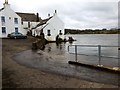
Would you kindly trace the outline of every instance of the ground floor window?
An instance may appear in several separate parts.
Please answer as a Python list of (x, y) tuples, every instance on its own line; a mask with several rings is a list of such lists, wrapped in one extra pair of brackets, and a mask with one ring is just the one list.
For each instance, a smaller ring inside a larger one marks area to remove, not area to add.
[(18, 27), (15, 27), (15, 32), (19, 33), (18, 32)]
[(51, 36), (51, 33), (49, 29), (47, 32), (48, 37), (49, 36)]
[(60, 30), (59, 33), (59, 35), (62, 35), (62, 30)]
[(28, 22), (28, 28), (30, 28), (30, 22)]
[(2, 33), (5, 34), (6, 34), (6, 27), (2, 27)]

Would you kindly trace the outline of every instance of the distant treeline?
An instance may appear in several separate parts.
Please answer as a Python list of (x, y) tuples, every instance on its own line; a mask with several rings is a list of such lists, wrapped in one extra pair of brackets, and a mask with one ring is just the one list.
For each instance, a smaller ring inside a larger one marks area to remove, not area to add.
[(94, 30), (90, 29), (81, 30), (77, 29), (65, 29), (65, 34), (120, 34), (120, 33), (119, 29), (109, 29), (111, 30), (104, 29), (100, 29), (102, 30), (98, 29)]

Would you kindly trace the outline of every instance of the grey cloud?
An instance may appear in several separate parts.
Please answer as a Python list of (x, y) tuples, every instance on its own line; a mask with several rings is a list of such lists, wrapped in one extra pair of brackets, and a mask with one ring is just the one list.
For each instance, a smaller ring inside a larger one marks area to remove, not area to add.
[(63, 21), (64, 21), (66, 27), (75, 28), (98, 28), (96, 27), (100, 28), (101, 26), (101, 28), (105, 27), (110, 28), (112, 25), (112, 27), (116, 27), (117, 25), (118, 14), (118, 10), (117, 3), (111, 2), (81, 2), (83, 3), (79, 2), (66, 2), (68, 3), (58, 4), (60, 3), (54, 4), (52, 4), (45, 7), (39, 7), (39, 11), (46, 16), (47, 16), (48, 13), (54, 14), (53, 13), (56, 8), (58, 10), (58, 14), (62, 20)]
[[(103, 27), (116, 27), (118, 16), (118, 8), (117, 4), (119, 3), (115, 2), (82, 2), (79, 0), (71, 0), (68, 2), (63, 2), (59, 3), (60, 1), (58, 3), (48, 4), (44, 6), (40, 4), (39, 4), (35, 6), (29, 6), (30, 7), (32, 8), (27, 8), (28, 6), (24, 9), (23, 12), (25, 12), (24, 10), (27, 9), (26, 11), (28, 11), (27, 10), (32, 12), (32, 11), (36, 13), (37, 12), (39, 12), (39, 14), (41, 17), (42, 18), (46, 18), (49, 12), (52, 16), (53, 15), (55, 8), (58, 12), (58, 14), (59, 16), (65, 24), (66, 27), (69, 28), (95, 28), (100, 27), (98, 28)], [(20, 10), (21, 12), (22, 10), (22, 7), (18, 10), (16, 5), (15, 11), (16, 10), (18, 11)], [(13, 6), (15, 5), (13, 4), (12, 4)]]

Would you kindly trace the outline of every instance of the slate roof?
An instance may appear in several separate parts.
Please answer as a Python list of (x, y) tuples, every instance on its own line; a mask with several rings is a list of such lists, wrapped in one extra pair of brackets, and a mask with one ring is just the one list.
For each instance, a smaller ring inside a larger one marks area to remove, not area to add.
[(36, 28), (47, 23), (53, 16), (52, 16), (48, 18), (43, 20), (38, 24), (37, 24), (35, 28)]
[[(36, 22), (37, 20), (37, 15), (36, 15), (33, 13), (24, 13), (16, 12), (16, 14), (18, 14), (22, 19), (24, 21)], [(41, 22), (41, 18), (39, 18), (40, 20)]]

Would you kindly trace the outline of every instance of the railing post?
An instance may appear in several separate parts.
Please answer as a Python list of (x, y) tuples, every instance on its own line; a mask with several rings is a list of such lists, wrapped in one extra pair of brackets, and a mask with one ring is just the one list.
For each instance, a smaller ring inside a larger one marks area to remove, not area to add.
[(69, 51), (69, 45), (68, 47), (68, 53)]
[(99, 61), (99, 65), (101, 65), (101, 45), (98, 45), (98, 51)]
[(77, 45), (75, 45), (75, 60), (77, 63)]

